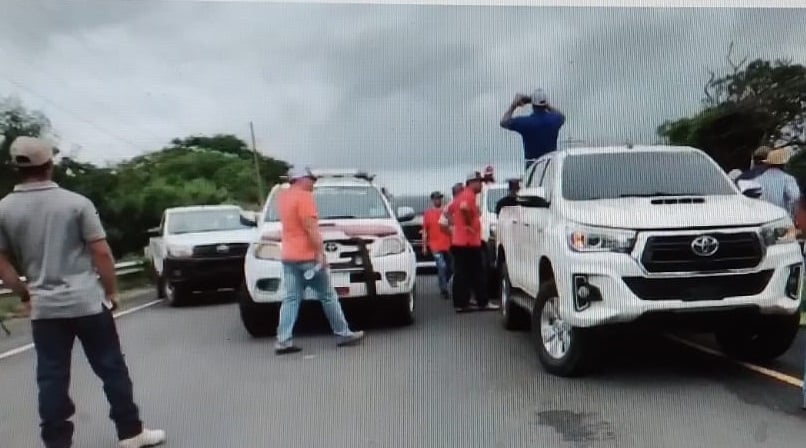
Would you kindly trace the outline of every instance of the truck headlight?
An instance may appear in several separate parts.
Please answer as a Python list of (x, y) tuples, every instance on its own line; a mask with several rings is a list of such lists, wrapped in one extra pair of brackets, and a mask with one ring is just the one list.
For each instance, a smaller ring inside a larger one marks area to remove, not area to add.
[(395, 255), (402, 253), (407, 249), (405, 243), (399, 236), (394, 236), (390, 237), (387, 237), (377, 240), (373, 246), (373, 255), (380, 257), (384, 256)]
[(193, 247), (186, 245), (167, 245), (167, 252), (170, 257), (179, 258), (185, 258), (193, 256)]
[(281, 260), (282, 251), (282, 247), (280, 243), (270, 242), (262, 242), (257, 244), (254, 250), (254, 254), (257, 259), (266, 260)]
[(629, 253), (632, 249), (636, 240), (636, 232), (631, 230), (611, 229), (600, 228), (577, 225), (567, 228), (567, 235), (569, 247), (573, 250), (579, 252), (610, 252)]
[(760, 233), (763, 241), (766, 246), (771, 246), (779, 244), (795, 242), (796, 239), (793, 233), (794, 225), (791, 219), (785, 218), (765, 225), (761, 227)]

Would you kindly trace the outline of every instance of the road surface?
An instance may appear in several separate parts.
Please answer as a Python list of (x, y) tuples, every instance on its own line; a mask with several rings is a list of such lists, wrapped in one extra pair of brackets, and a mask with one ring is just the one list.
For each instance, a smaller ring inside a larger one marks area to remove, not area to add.
[[(303, 353), (276, 358), (269, 339), (251, 339), (241, 327), (236, 304), (217, 304), (175, 309), (159, 304), (119, 318), (118, 324), (144, 419), (147, 424), (167, 429), (171, 448), (272, 447), (328, 448), (401, 447), (515, 447), (760, 447), (803, 447), (806, 439), (806, 413), (800, 410), (800, 390), (661, 337), (638, 336), (614, 338), (606, 364), (593, 376), (571, 380), (551, 376), (541, 371), (527, 334), (503, 331), (497, 313), (454, 314), (449, 305), (438, 297), (433, 276), (419, 278), (417, 323), (407, 328), (370, 328), (364, 345), (338, 349), (320, 322), (306, 327), (297, 341), (304, 349)], [(0, 446), (12, 448), (39, 447), (32, 350), (0, 360)], [(75, 447), (113, 447), (116, 443), (101, 385), (90, 371), (77, 344), (71, 392), (77, 406)], [(146, 292), (140, 303), (154, 299)]]

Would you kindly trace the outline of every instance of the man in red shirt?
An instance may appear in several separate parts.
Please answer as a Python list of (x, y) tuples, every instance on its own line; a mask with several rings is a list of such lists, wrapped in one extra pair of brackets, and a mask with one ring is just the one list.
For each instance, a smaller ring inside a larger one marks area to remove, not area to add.
[(423, 253), (426, 254), (430, 250), (434, 257), (437, 267), (440, 291), (443, 299), (449, 298), (448, 289), (448, 282), (452, 273), (452, 263), (450, 255), (451, 243), (451, 236), (449, 231), (440, 224), (440, 219), (443, 213), (443, 196), (441, 192), (435, 191), (430, 196), (434, 206), (423, 213), (423, 239), (425, 243), (423, 246)]
[(453, 282), (453, 304), (457, 312), (469, 311), (470, 294), (472, 290), (478, 307), (487, 310), (496, 309), (495, 305), (490, 304), (483, 263), (481, 232), (480, 212), (476, 196), (481, 192), (483, 179), (480, 173), (474, 172), (467, 177), (465, 189), (455, 198), (450, 208), (453, 223), (452, 246), (455, 272)]

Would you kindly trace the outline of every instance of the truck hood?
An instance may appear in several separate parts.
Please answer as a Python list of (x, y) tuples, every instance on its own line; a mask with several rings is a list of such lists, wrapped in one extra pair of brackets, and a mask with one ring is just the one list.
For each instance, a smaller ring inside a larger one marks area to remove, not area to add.
[(166, 243), (171, 244), (192, 246), (231, 243), (250, 243), (254, 241), (257, 235), (257, 228), (244, 229), (221, 231), (192, 233), (172, 235), (168, 235), (164, 239)]
[(763, 201), (739, 195), (733, 196), (706, 196), (703, 203), (675, 203), (677, 198), (627, 198), (608, 200), (568, 202), (563, 204), (564, 214), (570, 220), (586, 225), (641, 230), (648, 230), (705, 227), (753, 226), (768, 223), (789, 216), (783, 209)]
[[(325, 241), (330, 240), (336, 240), (354, 237), (366, 237), (375, 238), (394, 235), (404, 237), (401, 227), (396, 219), (369, 219), (365, 220), (361, 219), (349, 219), (347, 220), (324, 220), (320, 221), (320, 230)], [(260, 234), (261, 240), (276, 241), (280, 241), (281, 237), (282, 225), (278, 222), (263, 223)]]

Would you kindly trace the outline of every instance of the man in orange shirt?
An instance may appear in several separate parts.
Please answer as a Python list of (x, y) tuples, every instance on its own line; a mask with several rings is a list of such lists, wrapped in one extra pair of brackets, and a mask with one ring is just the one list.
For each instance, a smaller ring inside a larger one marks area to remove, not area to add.
[(285, 296), (281, 306), (275, 351), (278, 355), (302, 351), (292, 341), (294, 328), (305, 289), (311, 288), (322, 303), (322, 307), (333, 331), (339, 338), (338, 346), (354, 345), (364, 337), (364, 333), (351, 331), (342, 311), (337, 293), (331, 283), (328, 273), (323, 241), (318, 224), (318, 214), (312, 191), (316, 178), (307, 168), (291, 170), (289, 174), (290, 188), (280, 193), (278, 205), (282, 229), (282, 259), (284, 275)]
[(482, 250), (480, 212), (476, 196), (481, 192), (483, 179), (480, 173), (474, 172), (467, 177), (466, 187), (456, 198), (450, 206), (453, 224), (452, 245), (455, 272), (453, 282), (453, 304), (457, 312), (469, 311), (470, 294), (471, 290), (480, 309), (491, 310), (498, 307), (489, 303), (489, 295), (487, 289)]
[(448, 282), (450, 278), (452, 269), (452, 262), (450, 258), (451, 235), (440, 223), (440, 219), (443, 213), (443, 196), (441, 192), (435, 191), (430, 196), (434, 206), (423, 213), (423, 239), (425, 243), (423, 246), (423, 253), (426, 254), (430, 250), (434, 257), (437, 267), (440, 291), (443, 299), (449, 298), (448, 289)]

